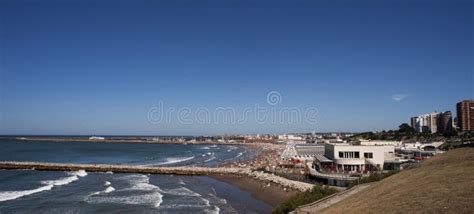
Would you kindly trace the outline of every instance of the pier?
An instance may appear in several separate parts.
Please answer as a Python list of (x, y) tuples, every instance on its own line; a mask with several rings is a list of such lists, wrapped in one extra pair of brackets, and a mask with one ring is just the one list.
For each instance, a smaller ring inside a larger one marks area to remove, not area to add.
[(223, 174), (239, 176), (246, 176), (265, 182), (270, 182), (278, 184), (285, 187), (300, 191), (305, 191), (310, 189), (314, 186), (312, 184), (291, 180), (275, 175), (259, 171), (255, 171), (249, 168), (223, 167), (155, 167), (112, 164), (83, 164), (61, 163), (29, 162), (0, 161), (0, 169), (13, 170), (17, 170), (26, 169), (42, 171), (73, 171), (84, 170), (90, 172), (102, 172), (125, 173), (159, 174), (190, 175), (221, 175)]

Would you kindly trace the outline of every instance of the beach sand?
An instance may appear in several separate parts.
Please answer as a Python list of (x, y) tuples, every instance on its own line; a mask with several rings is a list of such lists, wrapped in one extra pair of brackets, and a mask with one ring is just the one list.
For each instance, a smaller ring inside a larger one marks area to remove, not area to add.
[(278, 185), (273, 183), (268, 186), (268, 183), (256, 180), (245, 176), (223, 175), (213, 175), (209, 177), (211, 177), (225, 182), (236, 186), (245, 191), (249, 192), (256, 198), (265, 202), (269, 204), (273, 207), (277, 207), (284, 202), (289, 198), (299, 192), (298, 191), (284, 188)]

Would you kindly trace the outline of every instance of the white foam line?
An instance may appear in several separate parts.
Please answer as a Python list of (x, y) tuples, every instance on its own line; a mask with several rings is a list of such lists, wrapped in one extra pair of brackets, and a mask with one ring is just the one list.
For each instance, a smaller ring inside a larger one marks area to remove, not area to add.
[[(200, 194), (189, 189), (185, 187), (178, 187), (178, 188), (166, 190), (159, 189), (158, 191), (159, 191), (162, 193), (168, 194), (170, 195), (185, 196), (201, 197), (201, 195)], [(206, 202), (209, 203), (209, 202), (210, 201)], [(205, 198), (204, 200), (206, 200)]]
[(6, 191), (0, 192), (0, 201), (5, 201), (12, 200), (29, 195), (41, 192), (50, 190), (55, 186), (61, 186), (66, 185), (79, 179), (79, 177), (83, 177), (87, 176), (87, 174), (84, 170), (81, 170), (73, 172), (68, 172), (69, 175), (73, 175), (73, 176), (62, 178), (55, 180), (53, 180), (41, 181), (41, 183), (46, 185), (38, 188), (29, 190), (11, 191)]
[(192, 157), (178, 158), (166, 158), (166, 161), (161, 163), (153, 164), (154, 165), (164, 165), (177, 163), (186, 161), (191, 160), (195, 158), (195, 156), (190, 156)]
[(42, 184), (44, 184), (56, 186), (61, 186), (66, 185), (79, 179), (79, 177), (77, 176), (69, 176), (71, 177), (60, 178), (62, 179), (53, 180), (41, 181)]
[(37, 193), (44, 191), (47, 191), (52, 189), (54, 185), (50, 185), (52, 184), (44, 186), (43, 186), (36, 189), (29, 190), (15, 191), (8, 191), (0, 192), (0, 201), (5, 201), (12, 200), (25, 196)]
[(92, 194), (93, 197), (89, 197), (86, 199), (88, 203), (109, 203), (128, 204), (132, 205), (151, 204), (155, 207), (159, 207), (163, 201), (163, 195), (159, 192), (163, 191), (159, 187), (149, 183), (149, 176), (143, 175), (131, 175), (122, 177), (124, 179), (129, 180), (132, 187), (123, 189), (117, 190), (117, 192), (124, 192), (132, 190), (136, 190), (150, 192), (138, 195), (134, 195), (116, 196), (112, 195), (102, 194), (100, 193), (109, 193), (116, 190), (111, 186), (109, 186), (103, 191)]
[(211, 158), (204, 161), (204, 162), (208, 162), (213, 160), (217, 158), (214, 156), (212, 157)]

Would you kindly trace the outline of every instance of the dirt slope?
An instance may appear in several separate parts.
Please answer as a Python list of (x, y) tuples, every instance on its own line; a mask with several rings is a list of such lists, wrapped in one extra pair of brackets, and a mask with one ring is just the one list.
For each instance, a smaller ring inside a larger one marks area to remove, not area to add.
[(463, 148), (450, 151), (425, 161), (416, 168), (408, 169), (385, 179), (368, 188), (361, 191), (323, 210), (322, 213), (434, 213), (474, 213), (474, 148)]

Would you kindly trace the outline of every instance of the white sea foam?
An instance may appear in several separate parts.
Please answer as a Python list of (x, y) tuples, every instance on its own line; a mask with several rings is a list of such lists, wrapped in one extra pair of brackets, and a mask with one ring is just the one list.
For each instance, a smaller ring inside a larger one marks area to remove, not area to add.
[[(198, 213), (201, 213), (208, 210), (205, 209), (209, 208), (209, 206), (196, 204), (177, 203), (171, 203), (173, 204), (167, 204), (160, 207), (161, 208), (165, 210), (176, 210), (180, 211), (187, 208), (198, 208), (202, 209), (202, 211)], [(165, 211), (164, 213), (166, 213)]]
[(111, 171), (107, 171), (106, 174), (113, 174), (113, 172)]
[(190, 156), (192, 157), (185, 157), (173, 158), (175, 157), (170, 158), (166, 158), (165, 161), (165, 162), (154, 164), (155, 165), (164, 165), (177, 163), (191, 160), (195, 158), (195, 156)]
[(221, 213), (220, 212), (220, 208), (219, 207), (214, 205), (213, 209), (211, 210), (206, 210), (206, 213), (217, 214)]
[[(160, 189), (159, 191), (166, 194), (181, 196), (191, 196), (198, 197), (202, 196), (200, 194), (193, 191), (185, 187), (178, 187), (178, 188), (166, 190), (162, 190)], [(207, 202), (209, 202), (208, 200)]]
[(111, 184), (111, 182), (107, 181), (105, 181), (104, 186), (110, 186)]
[(130, 188), (128, 189), (135, 190), (150, 191), (155, 190), (159, 190), (159, 187), (158, 186), (147, 183), (138, 183), (136, 184)]
[(0, 201), (5, 201), (12, 200), (25, 196), (37, 193), (44, 191), (47, 191), (52, 189), (54, 185), (47, 185), (34, 189), (30, 190), (12, 191), (6, 191), (0, 192)]
[(116, 191), (114, 190), (116, 189), (111, 186), (107, 187), (103, 192), (105, 193), (109, 193), (113, 191)]
[(227, 200), (216, 196), (215, 194), (209, 193), (208, 196), (209, 196), (220, 203), (221, 204), (227, 204)]
[(87, 176), (87, 174), (84, 170), (81, 170), (77, 171), (69, 172), (66, 174), (73, 175), (68, 177), (58, 179), (56, 180), (51, 180), (41, 181), (42, 184), (44, 184), (56, 186), (61, 186), (66, 185), (75, 181), (79, 180), (79, 177), (83, 177)]
[[(149, 183), (149, 176), (145, 175), (137, 175), (134, 174), (121, 177), (118, 179), (127, 181), (132, 187), (116, 190), (110, 186), (103, 191), (98, 194), (94, 194), (90, 197), (86, 198), (87, 202), (95, 204), (102, 203), (114, 203), (118, 204), (141, 205), (151, 205), (155, 207), (159, 207), (163, 201), (162, 199), (163, 195), (160, 193), (160, 189), (159, 187)], [(112, 194), (100, 194), (101, 193), (109, 193), (113, 191), (122, 193), (125, 192), (127, 194), (119, 196)], [(135, 191), (141, 191), (140, 193), (136, 193)]]
[(172, 209), (181, 210), (184, 208), (195, 208), (202, 209), (202, 211), (200, 212), (206, 211), (210, 208), (212, 207), (209, 200), (199, 196), (200, 197), (186, 198), (181, 198), (177, 200), (173, 200), (168, 203), (161, 208), (168, 209)]
[(102, 194), (106, 193), (105, 194), (115, 191), (115, 188), (111, 186), (108, 186), (105, 190), (93, 193), (92, 195), (97, 195)]
[(179, 179), (178, 184), (182, 185), (186, 185), (186, 183), (181, 179)]
[(39, 182), (46, 185), (42, 186), (35, 189), (28, 190), (10, 191), (6, 191), (0, 192), (0, 201), (5, 201), (12, 200), (25, 196), (41, 192), (50, 190), (55, 186), (61, 186), (66, 185), (72, 182), (79, 180), (79, 177), (83, 177), (88, 175), (87, 174), (84, 170), (80, 170), (78, 171), (70, 172), (66, 173), (73, 176), (71, 176), (62, 178), (54, 180), (48, 180)]
[(213, 160), (217, 158), (214, 156), (212, 156), (212, 157), (204, 161), (204, 162), (208, 162)]
[(86, 171), (84, 170), (80, 170), (78, 171), (68, 172), (68, 174), (73, 175), (79, 176), (80, 177), (84, 177), (88, 175)]
[(135, 205), (151, 205), (155, 207), (159, 207), (163, 201), (162, 199), (163, 195), (156, 191), (157, 192), (146, 193), (137, 195), (117, 196), (101, 195), (97, 195), (93, 197), (89, 197), (86, 201), (93, 204), (108, 203), (122, 204)]
[(52, 185), (55, 186), (59, 186), (66, 185), (79, 179), (78, 176), (69, 176), (71, 177), (60, 178), (62, 179), (53, 180), (41, 181), (42, 184)]

